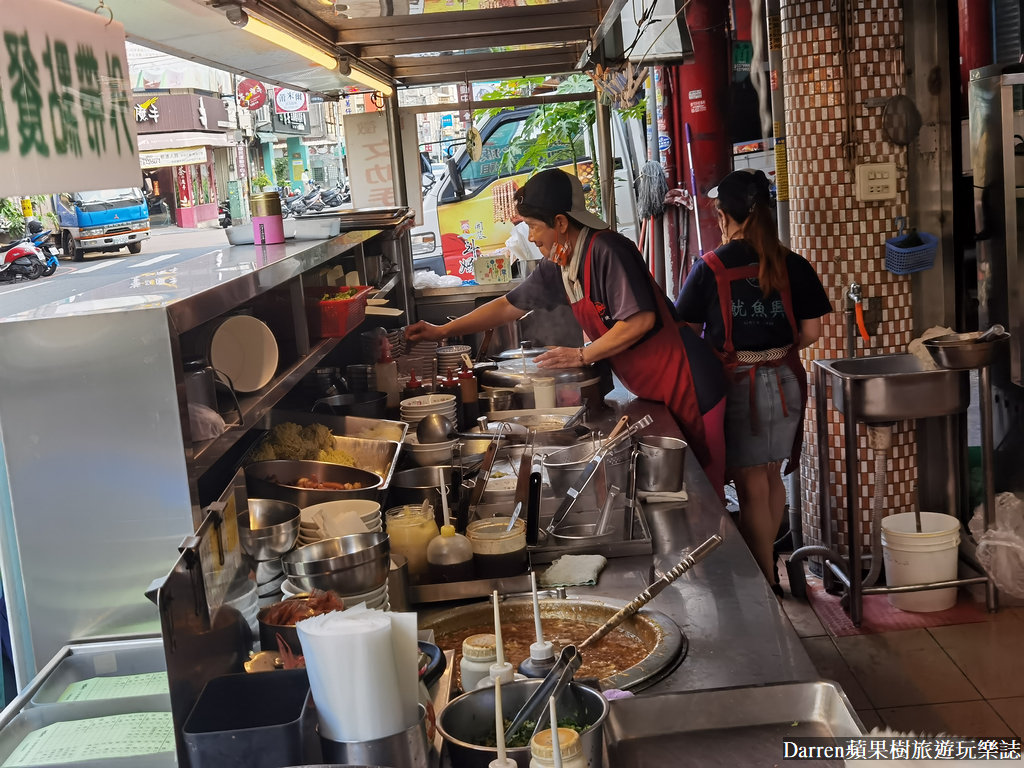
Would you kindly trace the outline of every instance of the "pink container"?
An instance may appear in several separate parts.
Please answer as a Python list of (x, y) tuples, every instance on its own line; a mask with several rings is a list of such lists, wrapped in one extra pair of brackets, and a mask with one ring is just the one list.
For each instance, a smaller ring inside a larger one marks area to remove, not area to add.
[(284, 232), (280, 198), (277, 192), (254, 194), (250, 197), (254, 241), (256, 245), (279, 244), (284, 242)]

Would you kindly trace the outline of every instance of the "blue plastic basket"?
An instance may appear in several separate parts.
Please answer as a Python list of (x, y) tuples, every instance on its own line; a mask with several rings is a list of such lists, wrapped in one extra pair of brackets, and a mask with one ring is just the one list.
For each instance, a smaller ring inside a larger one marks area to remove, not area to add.
[(902, 275), (930, 269), (933, 265), (937, 251), (938, 238), (925, 232), (918, 232), (919, 237), (923, 241), (921, 245), (908, 248), (901, 247), (895, 244), (904, 239), (905, 235), (900, 235), (886, 240), (885, 257), (885, 268), (893, 274)]

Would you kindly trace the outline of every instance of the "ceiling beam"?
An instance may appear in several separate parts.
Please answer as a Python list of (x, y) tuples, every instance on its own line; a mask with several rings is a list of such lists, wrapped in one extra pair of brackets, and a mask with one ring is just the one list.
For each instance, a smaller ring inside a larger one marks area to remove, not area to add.
[(530, 5), (526, 14), (523, 6), (468, 11), (446, 12), (412, 15), (344, 18), (336, 28), (347, 31), (392, 26), (406, 26), (415, 19), (415, 23), (424, 27), (433, 26), (447, 27), (465, 22), (473, 22), (479, 20), (504, 20), (519, 23), (532, 22), (550, 15), (586, 14), (601, 17), (601, 3), (594, 0), (571, 0), (567, 2), (557, 2), (546, 5)]
[[(432, 24), (426, 25), (414, 22), (396, 25), (385, 25), (355, 30), (346, 28), (338, 31), (337, 43), (344, 46), (444, 40), (495, 34), (508, 35), (510, 31), (506, 19), (479, 19), (472, 21), (462, 20), (444, 25)], [(541, 31), (590, 29), (600, 21), (596, 12), (589, 14), (549, 14), (530, 21), (514, 30), (516, 35), (526, 35)]]
[[(470, 81), (494, 80), (541, 75), (566, 74), (573, 73), (577, 55), (564, 55), (560, 57), (550, 57), (546, 56), (530, 57), (516, 56), (514, 60), (481, 62), (471, 66), (460, 66), (456, 63), (434, 69), (424, 68), (406, 70), (396, 67), (396, 78), (404, 85), (428, 85)], [(459, 105), (454, 105), (453, 109), (459, 109)]]
[(483, 36), (453, 38), (449, 43), (440, 46), (437, 40), (429, 40), (390, 44), (369, 45), (359, 48), (357, 54), (361, 58), (372, 58), (427, 53), (452, 52), (475, 49), (547, 43), (586, 43), (589, 39), (589, 30), (586, 26), (574, 29), (547, 30), (521, 33), (517, 30)]

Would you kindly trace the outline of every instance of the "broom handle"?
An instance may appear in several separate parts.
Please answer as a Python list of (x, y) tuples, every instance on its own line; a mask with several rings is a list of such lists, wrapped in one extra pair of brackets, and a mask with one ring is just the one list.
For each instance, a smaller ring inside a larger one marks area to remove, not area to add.
[(685, 128), (687, 155), (690, 173), (691, 194), (693, 198), (695, 227), (698, 251), (698, 255), (702, 256), (704, 252), (702, 244), (702, 238), (699, 217), (699, 203), (696, 176), (693, 162), (692, 147), (692, 133), (690, 124), (687, 121)]

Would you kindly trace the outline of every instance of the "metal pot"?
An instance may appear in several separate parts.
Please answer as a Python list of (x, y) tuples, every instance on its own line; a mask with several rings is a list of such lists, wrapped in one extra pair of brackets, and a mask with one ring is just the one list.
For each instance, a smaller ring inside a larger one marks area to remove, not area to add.
[(319, 399), (313, 404), (312, 412), (329, 413), (336, 416), (350, 415), (368, 418), (385, 418), (387, 393), (374, 391), (335, 395)]
[[(332, 463), (313, 461), (274, 460), (253, 463), (245, 468), (245, 478), (248, 495), (252, 497), (285, 501), (302, 508), (329, 501), (356, 499), (367, 499), (378, 500), (383, 479), (377, 474), (363, 470)], [(348, 490), (304, 488), (289, 484), (301, 477), (315, 477), (319, 480), (342, 483), (361, 483), (361, 488)]]
[[(485, 688), (466, 693), (451, 701), (441, 712), (437, 721), (437, 727), (447, 745), (452, 764), (465, 768), (487, 768), (497, 755), (496, 747), (479, 746), (479, 742), (494, 734), (494, 688)], [(555, 699), (559, 718), (571, 719), (587, 728), (580, 735), (584, 754), (590, 766), (602, 766), (603, 726), (609, 710), (609, 704), (598, 690), (573, 682)], [(501, 686), (501, 700), (503, 711), (511, 718), (544, 681), (535, 679), (517, 682)], [(505, 753), (521, 768), (528, 768), (530, 761), (530, 746), (508, 748)]]
[[(442, 509), (439, 489), (437, 483), (438, 467), (419, 467), (398, 472), (393, 475), (389, 490), (388, 503), (390, 507), (406, 505), (419, 505), (426, 499), (437, 512)], [(449, 487), (449, 505), (451, 509), (455, 509), (452, 479), (453, 467), (449, 466), (441, 466), (445, 484)]]
[(644, 436), (639, 441), (637, 448), (636, 471), (636, 490), (647, 492), (663, 492), (674, 493), (682, 490), (687, 443), (681, 439), (661, 436)]

